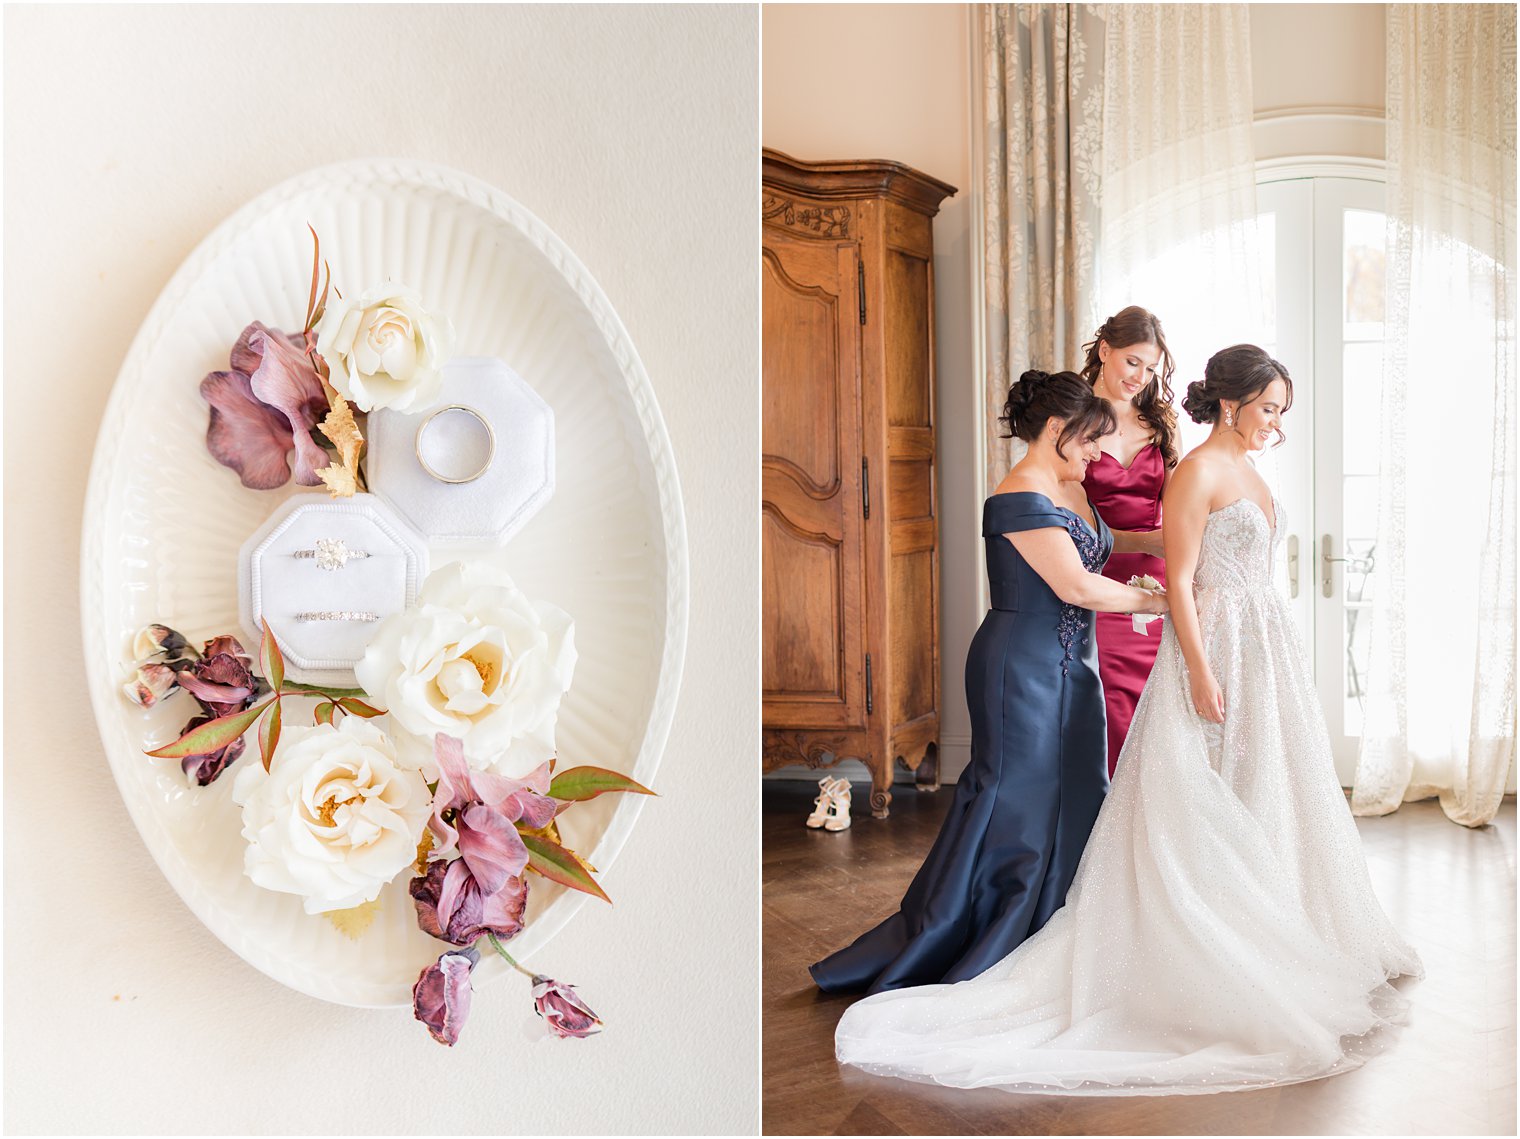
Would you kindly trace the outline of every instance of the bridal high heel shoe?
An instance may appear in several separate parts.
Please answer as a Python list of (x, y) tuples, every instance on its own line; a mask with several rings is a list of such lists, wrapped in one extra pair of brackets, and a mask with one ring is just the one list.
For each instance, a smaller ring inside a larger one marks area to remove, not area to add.
[(814, 829), (822, 828), (832, 832), (842, 831), (850, 826), (851, 789), (848, 780), (826, 777), (819, 781), (820, 795), (815, 801), (815, 809), (806, 821), (808, 827)]

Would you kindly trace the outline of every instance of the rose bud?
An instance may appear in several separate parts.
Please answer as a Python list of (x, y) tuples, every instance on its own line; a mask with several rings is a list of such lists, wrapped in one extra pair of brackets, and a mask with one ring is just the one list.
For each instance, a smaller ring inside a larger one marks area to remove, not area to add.
[[(200, 786), (206, 786), (213, 782), (234, 762), (243, 754), (248, 740), (243, 736), (233, 740), (222, 748), (212, 752), (187, 756), (181, 760), (182, 771)], [(182, 734), (211, 721), (215, 717), (204, 715), (192, 719), (186, 726)]]
[[(233, 714), (248, 708), (258, 692), (257, 683), (250, 670), (248, 658), (228, 651), (220, 651), (206, 655), (178, 671), (177, 678), (181, 687), (190, 692), (210, 715), (217, 717)], [(231, 638), (219, 638), (208, 643), (208, 648), (223, 641), (231, 641), (232, 646), (240, 648)]]
[(148, 663), (139, 667), (134, 678), (124, 686), (124, 691), (128, 698), (143, 707), (151, 707), (178, 686), (177, 674), (165, 663)]
[(584, 1038), (600, 1031), (602, 1022), (580, 999), (574, 992), (574, 986), (560, 983), (542, 975), (533, 977), (532, 994), (537, 1012), (547, 1023), (550, 1030), (562, 1038)]
[(469, 949), (447, 951), (434, 963), (423, 970), (414, 988), (414, 1016), (426, 1026), (436, 1041), (451, 1046), (456, 1043), (461, 1029), (469, 1013), (472, 991), (470, 975), (479, 957), (478, 950)]
[(192, 660), (199, 656), (182, 634), (162, 624), (150, 624), (141, 629), (135, 636), (132, 643), (133, 658), (135, 662)]

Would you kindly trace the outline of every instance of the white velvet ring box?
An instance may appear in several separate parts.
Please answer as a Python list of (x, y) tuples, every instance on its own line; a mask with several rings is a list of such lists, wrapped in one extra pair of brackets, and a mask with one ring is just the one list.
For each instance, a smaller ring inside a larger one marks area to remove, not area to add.
[[(371, 493), (336, 500), (323, 493), (296, 495), (286, 501), (242, 547), (239, 565), (240, 618), (255, 647), (259, 642), (263, 622), (266, 618), (280, 645), (292, 678), (305, 682), (352, 685), (354, 669), (380, 621), (412, 605), (427, 571), (428, 555), (425, 543), (397, 514)], [(374, 615), (374, 620), (356, 619), (353, 614)]]
[[(529, 385), (499, 358), (463, 357), (451, 360), (443, 367), (441, 395), (434, 403), (409, 415), (381, 408), (369, 414), (367, 474), (369, 489), (392, 505), (430, 544), (503, 545), (553, 496), (555, 481), (555, 450), (553, 410)], [(422, 448), (436, 469), (452, 460), (457, 470), (442, 472), (453, 475), (474, 473), (493, 445), (494, 451), (482, 474), (466, 482), (446, 482), (429, 474), (418, 457)], [(469, 408), (480, 417), (456, 413), (433, 419), (422, 440), (418, 433), (432, 414), (453, 406)]]

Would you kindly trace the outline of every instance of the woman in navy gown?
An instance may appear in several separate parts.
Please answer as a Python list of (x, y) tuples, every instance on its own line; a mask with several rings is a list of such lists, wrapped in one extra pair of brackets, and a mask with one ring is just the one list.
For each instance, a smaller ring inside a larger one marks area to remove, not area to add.
[(965, 673), (972, 728), (971, 760), (959, 781), (941, 830), (896, 913), (843, 949), (810, 967), (815, 982), (824, 991), (884, 990), (972, 978), (1000, 960), (1043, 925), (1061, 907), (1108, 786), (1104, 708), (1093, 631), (1094, 611), (1164, 613), (1166, 597), (1109, 580), (1099, 573), (1112, 547), (1112, 535), (1084, 498), (1081, 485), (1087, 466), (1099, 457), (1098, 439), (1115, 428), (1112, 410), (1079, 375), (1028, 371), (1011, 388), (1002, 417), (1011, 435), (1029, 442), (1029, 450), (984, 505), (983, 529), (992, 606), (971, 644)]

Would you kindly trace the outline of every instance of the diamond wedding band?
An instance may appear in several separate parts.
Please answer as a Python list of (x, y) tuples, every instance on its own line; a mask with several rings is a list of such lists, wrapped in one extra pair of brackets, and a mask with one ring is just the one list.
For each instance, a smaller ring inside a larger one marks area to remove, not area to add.
[(295, 614), (295, 619), (304, 622), (350, 621), (369, 622), (379, 621), (378, 615), (369, 611), (345, 611), (308, 611)]
[(298, 559), (314, 559), (318, 567), (324, 570), (335, 571), (344, 567), (348, 561), (365, 559), (372, 555), (366, 551), (349, 549), (341, 538), (337, 539), (320, 538), (315, 541), (315, 549), (300, 549), (292, 555)]
[[(443, 483), (458, 484), (471, 482), (483, 475), (493, 462), (496, 443), (494, 431), (487, 419), (478, 411), (468, 406), (455, 404), (446, 406), (431, 413), (417, 429), (414, 444), (416, 456), (423, 470), (432, 478)], [(478, 468), (471, 471), (458, 472), (453, 475), (443, 473), (430, 464), (424, 453), (424, 436), (439, 418), (452, 414), (460, 414), (471, 417), (478, 422), (485, 432), (486, 454)]]

